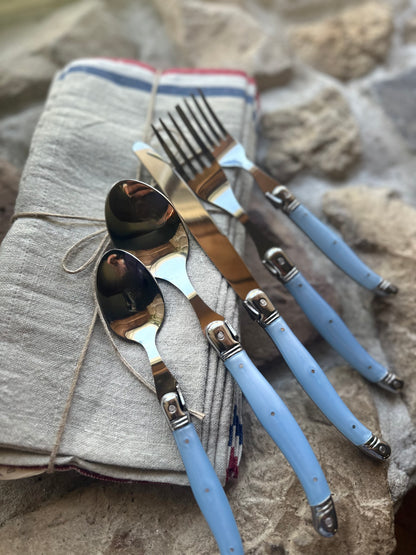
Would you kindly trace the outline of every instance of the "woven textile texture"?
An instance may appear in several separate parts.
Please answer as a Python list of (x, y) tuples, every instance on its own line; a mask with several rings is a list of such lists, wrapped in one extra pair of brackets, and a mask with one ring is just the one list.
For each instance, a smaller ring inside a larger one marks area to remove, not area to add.
[[(167, 70), (160, 73), (145, 65), (127, 60), (85, 59), (73, 62), (57, 75), (52, 84), (43, 114), (38, 124), (20, 186), (16, 207), (16, 214), (37, 212), (72, 215), (103, 219), (106, 194), (116, 181), (137, 176), (138, 162), (131, 149), (133, 141), (145, 139), (160, 151), (157, 141), (148, 130), (149, 113), (155, 121), (198, 87), (202, 88), (230, 131), (252, 152), (254, 147), (255, 84), (240, 72), (192, 70)], [(106, 226), (104, 222), (27, 215), (16, 219), (0, 248), (0, 392), (0, 464), (45, 470), (55, 445), (76, 368), (94, 313), (94, 262), (79, 273), (70, 274), (62, 268), (63, 257), (76, 242)], [(171, 433), (154, 394), (139, 382), (120, 361), (99, 320), (95, 324), (79, 375), (57, 452), (55, 467), (74, 468), (108, 477), (185, 484), (187, 479)], [(160, 282), (166, 305), (164, 323), (156, 340), (162, 357), (179, 382), (188, 407), (206, 414), (202, 421), (193, 419), (205, 448), (220, 478), (224, 483), (229, 460), (229, 433), (235, 410), (239, 411), (241, 394), (215, 353), (208, 345), (187, 299), (166, 282)], [(191, 238), (188, 271), (196, 290), (210, 306), (238, 327), (236, 296)], [(115, 338), (118, 349), (137, 372), (152, 384), (151, 370), (144, 349)], [(213, 218), (241, 252), (245, 234), (240, 225), (226, 216), (213, 211)], [(67, 262), (73, 269), (88, 259), (105, 235), (101, 234), (73, 250)], [(236, 173), (236, 192), (243, 204), (250, 196), (250, 181)]]

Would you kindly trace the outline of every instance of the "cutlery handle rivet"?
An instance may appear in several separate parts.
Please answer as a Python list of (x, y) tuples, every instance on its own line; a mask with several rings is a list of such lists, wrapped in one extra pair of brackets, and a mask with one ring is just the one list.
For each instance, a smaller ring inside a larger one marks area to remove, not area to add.
[(326, 517), (324, 521), (326, 526), (328, 527), (326, 528), (330, 528), (329, 529), (333, 527), (334, 523), (332, 517)]

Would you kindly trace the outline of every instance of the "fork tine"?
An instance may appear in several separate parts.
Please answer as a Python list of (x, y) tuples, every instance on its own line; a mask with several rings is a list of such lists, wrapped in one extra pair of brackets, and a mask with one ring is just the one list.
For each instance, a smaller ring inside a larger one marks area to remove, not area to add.
[[(180, 135), (186, 144), (192, 155), (199, 163), (202, 169), (203, 169), (207, 166), (206, 165), (203, 160), (199, 153), (198, 153), (190, 142), (177, 122), (169, 112), (168, 114), (172, 122)], [(185, 162), (186, 161), (190, 162), (190, 160), (185, 158)]]
[[(199, 118), (197, 118), (195, 114), (191, 108), (185, 99), (185, 104), (186, 104), (191, 115), (198, 126), (201, 132), (205, 137), (211, 148), (215, 146), (215, 142), (209, 134), (206, 129), (202, 124)], [(204, 111), (203, 111), (196, 98), (193, 94), (191, 96), (193, 101), (197, 108), (200, 114), (216, 140), (220, 140), (220, 137), (209, 121)]]
[[(199, 112), (203, 118), (206, 124), (217, 141), (221, 141), (221, 137), (213, 126), (211, 122), (208, 118), (205, 112), (200, 105), (195, 96), (196, 95), (191, 95), (194, 102), (197, 107)], [(200, 128), (205, 135), (211, 146), (211, 147), (215, 147), (215, 143), (211, 138), (198, 120), (196, 120)]]
[(198, 88), (197, 90), (201, 97), (210, 114), (216, 123), (223, 134), (225, 136), (229, 135), (228, 134), (228, 133), (218, 118), (210, 105), (207, 100), (202, 90), (203, 89)]
[(189, 158), (187, 156), (183, 149), (173, 134), (161, 118), (159, 118), (160, 123), (177, 150), (182, 157), (184, 163), (187, 163), (193, 173), (194, 174), (198, 173), (196, 169)]
[[(195, 140), (202, 151), (207, 157), (211, 164), (214, 160), (214, 157), (206, 146), (202, 141), (199, 136), (189, 119), (181, 107), (177, 104), (176, 109), (180, 116), (183, 121)], [(206, 163), (205, 166), (206, 168)]]
[(185, 170), (174, 155), (155, 126), (152, 123), (152, 128), (163, 149), (169, 158), (171, 162), (181, 177), (186, 181), (190, 179), (187, 174)]

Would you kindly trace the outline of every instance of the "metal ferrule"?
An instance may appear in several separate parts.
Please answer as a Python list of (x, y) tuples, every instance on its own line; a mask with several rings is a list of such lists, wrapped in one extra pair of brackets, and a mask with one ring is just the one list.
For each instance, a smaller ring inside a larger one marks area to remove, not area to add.
[(206, 328), (205, 331), (208, 341), (212, 345), (223, 361), (243, 350), (243, 349), (239, 341), (238, 334), (228, 322), (219, 320), (211, 322)]
[(391, 453), (391, 448), (387, 443), (383, 442), (376, 436), (372, 435), (370, 439), (363, 445), (358, 447), (365, 453), (379, 460), (385, 460), (389, 458)]
[(293, 194), (284, 186), (279, 185), (274, 189), (272, 193), (266, 191), (265, 195), (274, 207), (280, 209), (289, 214), (290, 213), (297, 208), (300, 204)]
[(178, 388), (177, 392), (170, 392), (165, 394), (161, 399), (160, 403), (168, 421), (169, 425), (172, 430), (175, 430), (184, 426), (190, 422), (190, 416), (187, 410), (180, 390)]
[(278, 312), (269, 298), (261, 289), (254, 289), (247, 294), (246, 298), (243, 302), (243, 304), (251, 318), (259, 323), (262, 327), (266, 327), (279, 317), (279, 313)]
[(274, 247), (267, 250), (262, 261), (262, 262), (267, 269), (283, 283), (290, 281), (298, 272), (298, 270), (281, 248)]
[(394, 373), (388, 372), (385, 377), (381, 379), (378, 383), (379, 386), (389, 391), (395, 392), (397, 393), (398, 392), (402, 389), (404, 385), (404, 381), (397, 377)]
[(311, 506), (313, 523), (316, 531), (324, 537), (332, 537), (336, 533), (338, 525), (336, 513), (332, 497), (330, 497), (318, 505), (314, 506)]
[(383, 295), (397, 294), (398, 290), (398, 288), (390, 282), (384, 279), (377, 285), (377, 286), (374, 291), (378, 294), (385, 296)]

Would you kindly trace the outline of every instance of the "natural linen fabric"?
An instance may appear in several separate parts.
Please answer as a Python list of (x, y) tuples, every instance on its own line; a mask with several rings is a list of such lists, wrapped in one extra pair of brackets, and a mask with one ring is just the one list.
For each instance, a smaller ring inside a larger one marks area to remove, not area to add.
[[(138, 162), (131, 149), (133, 142), (147, 137), (160, 152), (157, 142), (145, 128), (149, 113), (149, 103), (153, 101), (153, 119), (163, 116), (197, 87), (201, 87), (230, 130), (252, 151), (255, 84), (240, 72), (192, 70), (167, 70), (158, 75), (153, 68), (125, 60), (83, 59), (72, 63), (56, 76), (35, 133), (19, 190), (15, 213), (30, 212), (69, 214), (103, 219), (106, 194), (114, 183), (122, 179), (137, 177)], [(80, 273), (69, 274), (62, 268), (62, 259), (73, 244), (105, 225), (101, 223), (57, 218), (21, 217), (16, 219), (0, 248), (0, 392), (0, 465), (46, 469), (55, 444), (76, 367), (94, 312), (94, 285), (93, 264)], [(133, 376), (121, 362), (106, 336), (101, 322), (97, 320), (80, 372), (54, 464), (60, 468), (76, 468), (90, 473), (117, 478), (186, 484), (187, 479), (171, 433), (155, 396)], [(239, 411), (241, 394), (212, 348), (208, 346), (188, 301), (168, 283), (159, 282), (165, 298), (165, 320), (156, 340), (161, 356), (180, 384), (188, 407), (206, 414), (202, 422), (193, 418), (203, 444), (220, 478), (224, 483), (229, 462), (229, 432), (235, 408)], [(234, 325), (239, 325), (236, 296), (191, 238), (188, 270), (196, 290), (213, 309), (222, 314)], [(143, 348), (114, 338), (121, 353), (146, 380), (153, 384), (150, 366)], [(239, 223), (214, 211), (215, 220), (241, 252), (245, 235)], [(73, 267), (79, 266), (91, 255), (103, 236), (99, 235), (81, 246), (66, 263)], [(237, 175), (235, 190), (243, 203), (249, 198), (250, 182)], [(152, 88), (157, 77), (158, 82), (152, 101)], [(14, 477), (10, 468), (5, 477)]]

